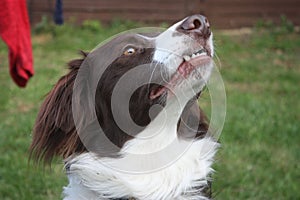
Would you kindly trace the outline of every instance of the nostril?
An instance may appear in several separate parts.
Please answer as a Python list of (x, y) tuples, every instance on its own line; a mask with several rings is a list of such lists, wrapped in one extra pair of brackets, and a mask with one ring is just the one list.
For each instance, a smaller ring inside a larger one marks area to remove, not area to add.
[(194, 29), (199, 29), (200, 28), (202, 24), (200, 20), (199, 19), (195, 19), (193, 23), (194, 27)]
[(189, 18), (181, 24), (181, 28), (185, 30), (189, 30), (200, 29), (202, 25), (203, 22), (200, 21), (202, 20), (197, 17), (194, 16)]
[(205, 17), (201, 15), (193, 15), (189, 17), (179, 26), (184, 30), (189, 30), (187, 31), (195, 30), (199, 30), (201, 31), (205, 29), (209, 28), (209, 23), (206, 17)]

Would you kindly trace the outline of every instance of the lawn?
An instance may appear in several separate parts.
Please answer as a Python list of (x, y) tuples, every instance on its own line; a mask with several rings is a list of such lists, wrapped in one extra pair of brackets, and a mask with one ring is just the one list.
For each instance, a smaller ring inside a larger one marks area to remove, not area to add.
[[(220, 139), (221, 145), (214, 167), (216, 171), (213, 185), (214, 197), (221, 200), (232, 199), (300, 199), (300, 169), (299, 165), (300, 151), (299, 147), (300, 113), (299, 93), (300, 79), (300, 33), (283, 25), (278, 28), (271, 26), (255, 28), (243, 33), (215, 31), (215, 41), (217, 54), (220, 61), (216, 60), (225, 84), (227, 96), (227, 113), (225, 125)], [(31, 139), (31, 131), (39, 107), (44, 97), (62, 74), (66, 73), (66, 62), (78, 57), (78, 50), (90, 50), (106, 38), (121, 31), (139, 26), (133, 23), (124, 23), (116, 22), (110, 27), (103, 28), (93, 21), (87, 21), (83, 27), (69, 26), (55, 27), (42, 24), (35, 29), (32, 37), (36, 73), (25, 89), (20, 89), (12, 82), (8, 72), (7, 49), (4, 43), (0, 42), (0, 179), (0, 200), (19, 200), (60, 199), (62, 187), (67, 184), (61, 159), (56, 159), (51, 168), (38, 167), (28, 163), (28, 149)]]

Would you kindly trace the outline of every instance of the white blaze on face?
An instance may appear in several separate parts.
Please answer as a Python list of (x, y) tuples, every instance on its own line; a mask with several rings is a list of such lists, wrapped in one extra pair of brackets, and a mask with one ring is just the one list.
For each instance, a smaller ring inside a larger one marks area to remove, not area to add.
[(185, 19), (181, 20), (183, 21), (178, 22), (156, 37), (155, 42), (155, 50), (156, 48), (154, 55), (153, 60), (164, 64), (168, 69), (170, 73), (174, 73), (182, 61), (182, 55), (180, 55), (182, 49), (187, 48), (183, 45), (186, 39), (183, 34), (180, 34), (176, 36), (177, 35), (173, 33), (178, 33), (176, 29)]

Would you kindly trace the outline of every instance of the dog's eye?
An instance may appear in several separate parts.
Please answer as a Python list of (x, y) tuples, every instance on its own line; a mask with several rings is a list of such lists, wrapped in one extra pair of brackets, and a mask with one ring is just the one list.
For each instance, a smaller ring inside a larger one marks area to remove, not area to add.
[(136, 49), (135, 49), (131, 47), (131, 48), (126, 49), (123, 54), (127, 56), (133, 55), (136, 51)]

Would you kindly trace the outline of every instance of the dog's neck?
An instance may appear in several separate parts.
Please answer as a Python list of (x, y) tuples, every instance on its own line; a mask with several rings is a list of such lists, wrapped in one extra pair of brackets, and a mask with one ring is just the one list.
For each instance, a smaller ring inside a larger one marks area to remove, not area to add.
[(66, 200), (98, 199), (102, 200), (111, 199), (127, 199), (132, 198), (136, 199), (159, 200), (163, 199), (170, 200), (178, 200), (207, 199), (204, 193), (204, 189), (208, 184), (209, 176), (212, 171), (211, 166), (218, 145), (212, 138), (206, 137), (195, 140), (182, 140), (177, 135), (177, 122), (187, 101), (182, 99), (178, 101), (169, 101), (164, 109), (138, 136), (124, 144), (120, 152), (120, 156), (116, 158), (100, 157), (91, 152), (73, 156), (65, 161), (69, 180), (69, 184), (64, 191)]

